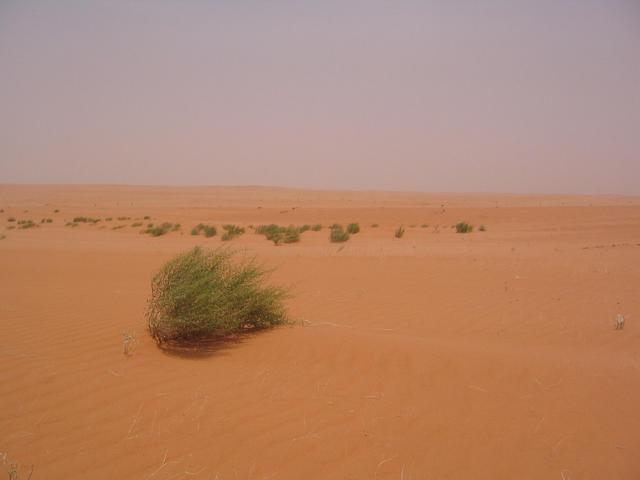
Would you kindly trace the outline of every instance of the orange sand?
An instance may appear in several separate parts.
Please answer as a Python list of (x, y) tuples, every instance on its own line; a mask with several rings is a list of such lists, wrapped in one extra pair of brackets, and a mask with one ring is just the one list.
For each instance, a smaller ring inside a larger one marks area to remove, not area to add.
[[(0, 233), (7, 236), (0, 244), (0, 462), (19, 464), (22, 475), (33, 465), (33, 479), (71, 479), (639, 479), (640, 470), (640, 198), (624, 197), (481, 195), (309, 191), (267, 188), (208, 188), (0, 185)], [(191, 354), (169, 354), (159, 350), (146, 334), (144, 314), (152, 273), (169, 257), (197, 244), (221, 246), (220, 235), (211, 239), (188, 235), (193, 224), (330, 223), (359, 221), (363, 230), (344, 245), (328, 243), (328, 231), (303, 233), (301, 243), (279, 247), (250, 232), (232, 242), (277, 269), (271, 280), (291, 285), (296, 295), (287, 303), (297, 324)], [(110, 228), (144, 216), (181, 223), (184, 231), (153, 239), (130, 227), (114, 231)], [(31, 230), (6, 230), (8, 216), (37, 220), (50, 216), (55, 222)], [(114, 217), (114, 222), (68, 228), (63, 225), (77, 215)], [(462, 220), (488, 226), (486, 233), (456, 234), (450, 225)], [(122, 354), (122, 331), (135, 330), (139, 342), (130, 358)], [(614, 331), (612, 321), (618, 311), (628, 316), (624, 331)], [(403, 239), (395, 239), (392, 232), (401, 223), (408, 229)]]

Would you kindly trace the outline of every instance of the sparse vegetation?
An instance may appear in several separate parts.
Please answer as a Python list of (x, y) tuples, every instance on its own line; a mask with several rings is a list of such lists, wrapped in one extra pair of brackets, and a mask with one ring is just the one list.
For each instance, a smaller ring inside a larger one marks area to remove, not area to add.
[(352, 234), (356, 234), (360, 232), (360, 227), (358, 223), (351, 223), (347, 225), (347, 230), (346, 228), (347, 233)]
[(59, 209), (55, 209), (54, 212), (54, 213), (58, 213), (61, 211)]
[(322, 225), (320, 224), (315, 224), (311, 227), (311, 231), (321, 231), (322, 227)]
[(231, 240), (237, 236), (241, 235), (245, 233), (245, 229), (241, 227), (231, 224), (227, 224), (222, 227), (225, 231), (221, 238), (223, 241), (227, 241)]
[(117, 230), (121, 229), (126, 228), (126, 225), (117, 225), (113, 227), (112, 226), (112, 230)]
[(7, 226), (6, 229), (8, 230), (12, 230), (16, 228), (15, 225), (9, 225), (11, 226)]
[(427, 228), (430, 226), (427, 224), (423, 224), (422, 223), (421, 228)]
[(201, 224), (196, 225), (191, 231), (191, 235), (198, 235), (201, 233), (203, 233), (205, 237), (209, 238), (215, 236), (217, 233), (217, 229), (213, 226), (208, 225), (200, 223)]
[(330, 241), (336, 243), (345, 242), (349, 240), (350, 236), (348, 232), (344, 230), (342, 226), (336, 224), (332, 226), (330, 233)]
[(252, 260), (234, 261), (234, 251), (223, 248), (208, 250), (196, 247), (167, 262), (153, 278), (151, 296), (148, 303), (147, 317), (150, 334), (160, 344), (172, 341), (193, 340), (216, 334), (225, 335), (241, 332), (248, 328), (265, 328), (285, 323), (287, 318), (283, 301), (287, 295), (286, 289), (263, 285), (269, 272)]
[(311, 229), (311, 225), (307, 224), (301, 225), (303, 226), (298, 227), (298, 231), (299, 233), (303, 233)]
[(126, 221), (131, 220), (131, 217), (121, 216), (123, 217), (117, 217), (117, 220), (120, 221)]
[(7, 220), (7, 222), (16, 222), (16, 218), (14, 217), (8, 217)]
[[(18, 464), (10, 464), (7, 468), (8, 480), (20, 480), (21, 476), (20, 475), (20, 468)], [(34, 466), (32, 465), (26, 475), (27, 476), (21, 477), (27, 480), (31, 480), (32, 478)], [(6, 453), (5, 456), (6, 459)]]
[(394, 234), (396, 238), (401, 238), (404, 236), (405, 230), (403, 226), (399, 226), (395, 231)]
[(473, 225), (471, 225), (465, 222), (460, 222), (455, 225), (456, 232), (459, 233), (471, 233), (473, 230)]
[(53, 221), (53, 219), (49, 218), (43, 218), (40, 223), (42, 224), (47, 223), (52, 223)]
[(487, 231), (486, 230), (485, 224), (484, 226), (483, 224), (479, 226), (479, 231), (483, 232)]
[(371, 228), (378, 228), (379, 226), (380, 225), (376, 223), (372, 223), (374, 224), (371, 224)]
[(111, 217), (106, 217), (105, 220), (106, 222), (110, 222), (114, 219)]
[(79, 225), (79, 223), (73, 222), (67, 222), (65, 225), (65, 226), (70, 227), (78, 227)]
[(141, 222), (134, 222), (131, 226), (131, 227), (136, 228), (136, 227), (140, 227), (144, 224)]
[(7, 238), (6, 235), (2, 234), (1, 236), (0, 234), (0, 240), (3, 240)]
[(73, 219), (73, 223), (87, 223), (94, 224), (99, 222), (100, 220), (99, 218), (95, 218), (82, 216), (78, 216)]
[(143, 220), (150, 220), (151, 217), (149, 216), (145, 216), (144, 215)]

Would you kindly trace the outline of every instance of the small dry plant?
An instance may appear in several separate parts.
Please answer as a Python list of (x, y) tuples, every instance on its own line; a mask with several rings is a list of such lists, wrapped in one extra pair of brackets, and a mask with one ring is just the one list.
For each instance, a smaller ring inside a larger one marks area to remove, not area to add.
[(126, 357), (132, 355), (134, 349), (137, 344), (137, 340), (136, 335), (134, 331), (126, 331), (122, 333), (123, 337), (123, 353)]

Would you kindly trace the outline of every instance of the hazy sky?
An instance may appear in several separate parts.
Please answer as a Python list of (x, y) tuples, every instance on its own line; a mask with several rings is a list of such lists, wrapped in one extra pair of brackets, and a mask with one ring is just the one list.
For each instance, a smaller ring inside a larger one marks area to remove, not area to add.
[(368, 1), (324, 0), (313, 1), (161, 1), (53, 1), (0, 0), (0, 183), (228, 184), (400, 190), (598, 193), (640, 193), (640, 0)]

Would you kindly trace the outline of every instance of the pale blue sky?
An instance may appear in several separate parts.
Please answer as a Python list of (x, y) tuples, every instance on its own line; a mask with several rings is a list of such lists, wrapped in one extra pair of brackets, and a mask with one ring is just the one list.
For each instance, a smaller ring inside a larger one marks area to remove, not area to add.
[(304, 187), (443, 191), (482, 191), (560, 193), (640, 193), (640, 5), (636, 0), (568, 1), (235, 1), (4, 1), (0, 5), (0, 182), (37, 183), (221, 184), (256, 184)]

